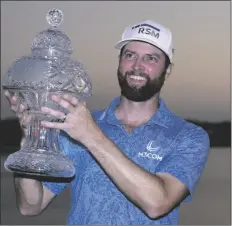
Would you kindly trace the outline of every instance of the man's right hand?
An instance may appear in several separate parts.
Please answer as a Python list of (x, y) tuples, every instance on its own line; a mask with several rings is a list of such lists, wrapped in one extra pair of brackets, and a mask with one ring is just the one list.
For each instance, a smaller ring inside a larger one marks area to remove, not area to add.
[(27, 113), (26, 109), (27, 110), (25, 105), (21, 104), (18, 107), (17, 101), (17, 97), (15, 95), (11, 95), (8, 90), (7, 92), (6, 90), (5, 94), (11, 106), (12, 111), (14, 111), (15, 112), (17, 117), (19, 120), (20, 124), (22, 128), (23, 129), (27, 128), (28, 124), (29, 125), (31, 118)]
[(18, 118), (21, 128), (23, 132), (23, 136), (20, 144), (21, 148), (25, 140), (25, 136), (28, 126), (29, 125), (31, 120), (31, 116), (29, 116), (25, 105), (21, 104), (18, 107), (17, 97), (15, 95), (11, 95), (8, 90), (7, 92), (6, 90), (5, 94), (10, 104), (12, 111), (14, 111), (16, 113), (16, 117)]

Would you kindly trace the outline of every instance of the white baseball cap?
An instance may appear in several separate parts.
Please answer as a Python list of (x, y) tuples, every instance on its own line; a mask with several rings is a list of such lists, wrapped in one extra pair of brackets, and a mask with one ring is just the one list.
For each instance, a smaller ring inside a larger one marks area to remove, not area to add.
[(173, 53), (173, 45), (172, 34), (170, 30), (162, 25), (155, 22), (151, 20), (147, 20), (136, 24), (132, 26), (128, 26), (124, 31), (122, 37), (122, 39), (116, 44), (115, 48), (120, 50), (122, 47), (131, 41), (135, 40), (142, 41), (149, 43), (157, 47), (163, 51), (169, 58), (171, 63), (172, 63)]

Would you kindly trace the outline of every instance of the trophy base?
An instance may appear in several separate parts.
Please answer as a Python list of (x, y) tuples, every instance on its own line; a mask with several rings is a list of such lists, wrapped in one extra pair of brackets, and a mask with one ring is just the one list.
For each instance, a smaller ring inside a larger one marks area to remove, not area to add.
[(67, 178), (72, 178), (75, 174), (75, 168), (72, 161), (65, 156), (61, 153), (54, 152), (41, 149), (33, 150), (28, 150), (20, 150), (12, 154), (10, 154), (4, 163), (4, 166), (7, 171), (16, 173), (21, 174), (48, 177)]

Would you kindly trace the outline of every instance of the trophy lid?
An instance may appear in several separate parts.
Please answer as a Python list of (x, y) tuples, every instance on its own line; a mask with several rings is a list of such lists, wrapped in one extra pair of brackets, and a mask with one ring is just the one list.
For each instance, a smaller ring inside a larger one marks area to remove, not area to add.
[(72, 92), (78, 97), (81, 95), (90, 96), (92, 90), (91, 81), (88, 73), (84, 67), (80, 62), (71, 60), (71, 56), (73, 52), (71, 41), (66, 34), (58, 29), (63, 20), (63, 14), (61, 10), (57, 9), (52, 9), (47, 13), (46, 18), (47, 21), (50, 26), (49, 28), (38, 33), (33, 40), (31, 48), (31, 55), (22, 57), (18, 60), (15, 61), (9, 69), (4, 77), (3, 86), (4, 89), (28, 89), (36, 91), (61, 91)]
[(58, 58), (59, 55), (63, 56), (65, 55), (69, 56), (71, 55), (73, 51), (71, 42), (67, 35), (58, 29), (59, 25), (62, 23), (63, 19), (63, 14), (61, 10), (57, 9), (52, 9), (47, 13), (46, 18), (48, 23), (51, 27), (48, 29), (41, 32), (36, 35), (32, 43), (32, 45), (31, 49), (34, 54), (38, 54), (46, 58)]

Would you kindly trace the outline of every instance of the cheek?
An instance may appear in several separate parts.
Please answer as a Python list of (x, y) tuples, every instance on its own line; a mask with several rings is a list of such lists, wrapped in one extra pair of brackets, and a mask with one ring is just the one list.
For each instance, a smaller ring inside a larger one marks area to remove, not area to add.
[(125, 72), (126, 72), (130, 70), (131, 70), (132, 66), (132, 63), (126, 62), (124, 61), (120, 61), (122, 62), (119, 62), (119, 67), (120, 71)]
[(152, 75), (152, 77), (156, 77), (160, 75), (163, 71), (163, 67), (162, 67), (159, 65), (154, 65), (151, 67), (147, 67), (147, 70), (150, 75)]

